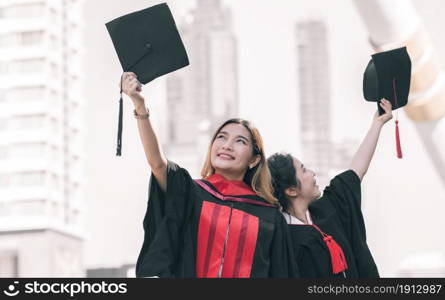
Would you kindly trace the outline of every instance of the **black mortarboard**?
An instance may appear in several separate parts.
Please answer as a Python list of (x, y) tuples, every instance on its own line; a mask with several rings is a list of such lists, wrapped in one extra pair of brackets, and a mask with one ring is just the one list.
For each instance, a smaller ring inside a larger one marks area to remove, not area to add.
[(411, 61), (406, 49), (406, 47), (403, 47), (392, 50), (373, 54), (371, 59), (366, 68), (363, 79), (363, 88), (364, 98), (368, 101), (377, 102), (380, 116), (384, 111), (379, 104), (381, 99), (384, 98), (391, 102), (393, 110), (405, 106), (407, 103), (410, 86), (411, 72)]
[[(134, 72), (137, 76), (138, 81), (144, 84), (148, 83), (156, 78), (181, 68), (189, 64), (188, 57), (170, 10), (166, 3), (162, 3), (139, 11), (133, 12), (117, 18), (105, 24), (113, 43), (115, 49), (124, 72)], [(122, 87), (119, 108), (119, 123), (118, 132), (117, 155), (121, 156), (122, 136)]]
[[(363, 88), (364, 98), (368, 101), (377, 102), (378, 110), (380, 115), (384, 114), (384, 110), (380, 105), (380, 101), (383, 97), (392, 103), (392, 110), (405, 106), (407, 104), (410, 87), (411, 73), (411, 61), (407, 51), (406, 47), (403, 47), (383, 52), (373, 54), (371, 59), (364, 73), (363, 84)], [(397, 157), (402, 158), (398, 120), (396, 114), (396, 137)]]

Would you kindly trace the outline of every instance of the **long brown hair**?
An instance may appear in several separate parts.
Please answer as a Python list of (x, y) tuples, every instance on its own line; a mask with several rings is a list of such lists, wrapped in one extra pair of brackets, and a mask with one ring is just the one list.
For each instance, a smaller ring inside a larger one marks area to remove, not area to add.
[(251, 136), (253, 152), (252, 155), (259, 155), (261, 159), (259, 163), (254, 167), (246, 171), (243, 181), (253, 189), (257, 195), (263, 198), (271, 204), (278, 205), (278, 201), (274, 196), (270, 172), (266, 160), (263, 141), (258, 129), (250, 122), (246, 120), (238, 118), (230, 119), (223, 123), (215, 132), (210, 143), (207, 154), (206, 160), (201, 172), (201, 176), (204, 178), (214, 175), (215, 171), (211, 163), (211, 151), (213, 143), (215, 140), (217, 135), (226, 125), (234, 123), (243, 125), (249, 132)]

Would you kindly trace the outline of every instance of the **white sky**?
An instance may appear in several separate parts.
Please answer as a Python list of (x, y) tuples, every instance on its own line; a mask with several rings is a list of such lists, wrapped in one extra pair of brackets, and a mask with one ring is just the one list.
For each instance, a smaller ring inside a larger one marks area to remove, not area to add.
[[(297, 20), (316, 18), (325, 20), (328, 26), (331, 75), (332, 137), (337, 141), (347, 138), (360, 139), (364, 136), (376, 109), (375, 105), (364, 101), (362, 95), (362, 75), (372, 50), (368, 44), (366, 31), (351, 1), (296, 0), (228, 0), (224, 1), (232, 10), (234, 32), (238, 40), (239, 62), (239, 84), (241, 117), (252, 120), (261, 131), (269, 153), (282, 150), (291, 152), (300, 158), (300, 142), (298, 138), (298, 101), (295, 26)], [(140, 143), (130, 101), (124, 101), (123, 157), (115, 157), (116, 132), (119, 94), (118, 83), (121, 69), (104, 24), (123, 14), (148, 7), (162, 1), (142, 1), (94, 0), (85, 3), (86, 24), (85, 41), (86, 118), (85, 193), (87, 201), (85, 262), (90, 266), (110, 266), (126, 263), (134, 263), (142, 242), (142, 219), (145, 210), (149, 171)], [(402, 261), (420, 252), (444, 250), (444, 242), (439, 241), (440, 230), (445, 224), (441, 213), (445, 208), (445, 191), (409, 119), (400, 110), (399, 115), (404, 160), (396, 160), (395, 153), (394, 124), (389, 122), (383, 130), (376, 154), (363, 184), (363, 207), (368, 233), (368, 240), (382, 276), (394, 276)], [(438, 29), (445, 25), (437, 11), (443, 11), (445, 3), (438, 0), (421, 1), (415, 0), (415, 4), (432, 37), (433, 42), (439, 52), (445, 50), (445, 43)], [(153, 118), (162, 135), (162, 121), (165, 117), (165, 81), (159, 78), (144, 88)], [(193, 0), (167, 1), (178, 23), (193, 4)]]

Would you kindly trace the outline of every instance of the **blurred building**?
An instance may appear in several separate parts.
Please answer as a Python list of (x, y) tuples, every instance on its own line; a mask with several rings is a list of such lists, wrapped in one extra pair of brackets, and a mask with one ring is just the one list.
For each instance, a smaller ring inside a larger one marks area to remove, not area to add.
[(331, 179), (340, 173), (348, 169), (353, 156), (359, 147), (359, 141), (352, 139), (346, 139), (337, 143), (333, 142), (331, 146), (332, 152), (332, 159), (330, 167), (328, 173), (328, 178)]
[(169, 157), (188, 169), (193, 176), (198, 176), (203, 163), (208, 145), (214, 130), (226, 119), (238, 116), (238, 89), (236, 40), (231, 29), (231, 14), (228, 8), (224, 7), (220, 0), (198, 0), (196, 6), (187, 17), (185, 22), (180, 25), (180, 33), (189, 56), (190, 66), (175, 72), (168, 77), (167, 84), (168, 132), (164, 147)]
[(83, 276), (81, 251), (82, 243), (82, 233), (80, 229), (80, 219), (82, 214), (81, 177), (81, 114), (82, 94), (80, 66), (81, 52), (81, 10), (82, 0), (1, 0), (0, 5), (0, 276), (32, 277), (37, 276)]
[(300, 138), (302, 145), (302, 160), (305, 166), (313, 170), (317, 173), (318, 181), (320, 188), (326, 185), (328, 180), (328, 173), (333, 157), (331, 142), (330, 91), (330, 71), (328, 47), (328, 35), (326, 26), (324, 22), (317, 20), (302, 21), (297, 23), (296, 31), (297, 39), (297, 55), (300, 98)]
[(106, 267), (98, 268), (88, 268), (86, 274), (87, 278), (118, 278), (135, 277), (135, 265), (133, 264), (126, 264), (119, 266), (115, 267), (111, 267), (105, 268)]
[(318, 184), (321, 190), (328, 184), (330, 179), (347, 168), (350, 161), (357, 147), (357, 143), (353, 141), (346, 141), (342, 143), (333, 143), (331, 133), (331, 90), (330, 67), (328, 47), (328, 34), (326, 24), (320, 20), (305, 20), (297, 23), (296, 29), (297, 41), (297, 52), (300, 106), (300, 138), (302, 145), (302, 160), (305, 166), (316, 172)]

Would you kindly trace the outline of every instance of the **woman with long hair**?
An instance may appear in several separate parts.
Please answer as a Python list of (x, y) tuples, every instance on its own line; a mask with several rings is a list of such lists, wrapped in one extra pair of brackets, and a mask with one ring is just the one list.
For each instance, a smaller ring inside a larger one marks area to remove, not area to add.
[(316, 181), (315, 172), (309, 169), (298, 159), (287, 153), (277, 153), (268, 158), (268, 164), (273, 179), (274, 195), (280, 202), (283, 214), (288, 224), (294, 250), (294, 255), (301, 277), (378, 277), (379, 273), (366, 241), (366, 234), (365, 225), (361, 209), (361, 181), (366, 173), (375, 151), (382, 126), (392, 118), (392, 105), (388, 100), (382, 99), (381, 106), (385, 113), (379, 116), (377, 111), (374, 117), (370, 129), (353, 157), (348, 169), (333, 178), (325, 189), (322, 196)]
[(131, 98), (135, 107), (134, 113), (137, 120), (139, 132), (146, 156), (152, 172), (147, 210), (144, 220), (144, 242), (137, 261), (136, 272), (137, 277), (288, 277), (295, 276), (296, 272), (292, 262), (292, 250), (288, 235), (286, 222), (277, 207), (278, 201), (273, 195), (270, 173), (266, 161), (263, 142), (258, 130), (248, 121), (240, 119), (231, 119), (223, 123), (216, 131), (211, 141), (202, 173), (202, 179), (193, 180), (187, 171), (165, 157), (150, 121), (144, 97), (140, 94), (141, 86), (134, 73), (128, 72), (123, 74), (122, 82), (123, 92)]

